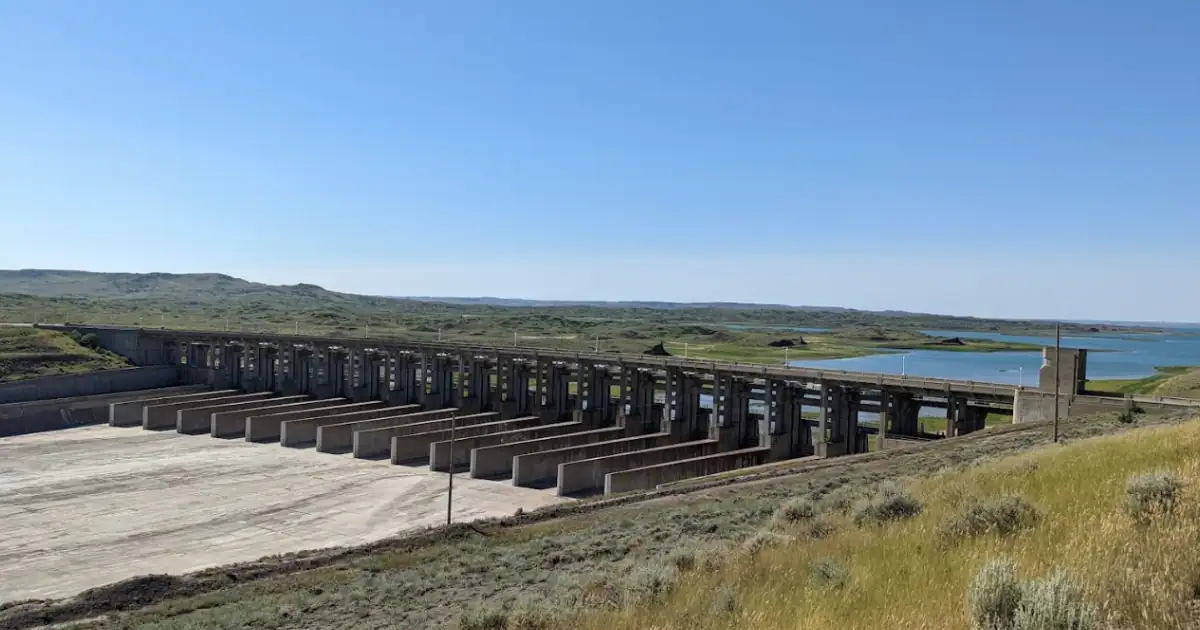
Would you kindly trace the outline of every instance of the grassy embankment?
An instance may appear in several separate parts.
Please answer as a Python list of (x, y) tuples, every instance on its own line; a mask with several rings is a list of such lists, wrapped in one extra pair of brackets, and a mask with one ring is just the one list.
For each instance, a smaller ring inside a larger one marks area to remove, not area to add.
[[(1059, 612), (1075, 610), (1086, 623), (1076, 626), (1045, 624), (997, 626), (1025, 630), (1126, 628), (1169, 629), (1196, 627), (1200, 590), (1200, 421), (1180, 426), (1147, 430), (1041, 449), (969, 470), (946, 470), (911, 484), (907, 507), (894, 501), (875, 513), (858, 506), (845, 512), (817, 503), (794, 503), (781, 513), (773, 534), (759, 550), (743, 547), (742, 552), (706, 568), (700, 559), (680, 577), (676, 569), (659, 569), (670, 577), (649, 601), (625, 610), (588, 614), (555, 627), (587, 630), (731, 628), (900, 628), (959, 629), (972, 627), (968, 590), (983, 567), (993, 560), (1011, 560), (1020, 581), (1045, 580), (1060, 570), (1066, 573), (1054, 602), (1042, 591), (1026, 588), (1019, 605), (1032, 617), (1043, 605)], [(1131, 498), (1154, 496), (1165, 484), (1152, 483), (1140, 493), (1126, 491), (1131, 478), (1165, 470), (1181, 483), (1171, 512), (1142, 512), (1130, 507)], [(977, 595), (997, 592), (995, 586), (974, 591)]]
[(1170, 367), (1159, 367), (1155, 375), (1141, 379), (1090, 380), (1087, 384), (1088, 391), (1117, 393), (1200, 398), (1200, 367), (1172, 366)]
[[(588, 502), (507, 519), (433, 530), (418, 538), (403, 538), (354, 551), (270, 558), (181, 577), (154, 576), (99, 589), (71, 601), (0, 607), (0, 628), (108, 615), (83, 627), (179, 629), (192, 628), (501, 628), (505, 625), (461, 625), (485, 619), (515, 624), (523, 610), (546, 621), (546, 615), (630, 607), (678, 580), (690, 593), (711, 594), (719, 576), (740, 576), (735, 563), (722, 572), (679, 575), (674, 567), (709, 559), (741, 563), (743, 546), (773, 539), (774, 534), (802, 535), (802, 524), (763, 537), (760, 532), (777, 526), (776, 510), (790, 502), (804, 499), (836, 513), (835, 506), (852, 505), (880, 483), (953, 470), (916, 488), (922, 498), (941, 485), (969, 488), (978, 479), (971, 466), (1048, 443), (1046, 426), (1018, 425), (993, 429), (959, 439), (822, 462), (799, 463), (773, 473), (786, 476), (587, 511)], [(932, 611), (962, 601), (963, 584), (929, 595), (928, 572), (914, 566), (909, 574), (889, 572), (899, 566), (884, 564), (893, 604), (905, 612), (928, 603)], [(777, 557), (825, 555), (873, 540), (896, 541), (889, 529), (858, 529), (841, 515), (830, 517), (832, 547), (809, 551), (801, 540)], [(1047, 488), (1067, 481), (1084, 483), (1084, 498), (1089, 484), (1105, 479), (1089, 456), (1071, 455), (1070, 466), (1030, 488)], [(1065, 439), (1072, 440), (1131, 429), (1113, 414), (1069, 421), (1063, 426)], [(897, 551), (921, 559), (956, 548), (938, 546), (946, 539), (925, 524), (917, 541), (908, 538)], [(654, 617), (653, 608), (606, 618), (584, 617), (578, 623), (635, 627), (639, 615)], [(760, 586), (806, 592), (807, 566)], [(852, 569), (852, 594), (870, 573), (851, 558), (837, 558)], [(1138, 424), (1179, 423), (1183, 416), (1139, 416)], [(686, 613), (685, 592), (665, 601), (677, 612)], [(1118, 467), (1132, 468), (1150, 455), (1117, 458)], [(831, 593), (830, 606), (844, 606), (846, 594)], [(1029, 479), (1025, 475), (988, 482), (1019, 484)], [(739, 611), (761, 601), (748, 594)], [(923, 627), (919, 621), (906, 625), (878, 625), (862, 627)], [(665, 627), (689, 627), (662, 616)], [(979, 543), (971, 542), (960, 549), (969, 556)], [(729, 627), (714, 616), (708, 627)], [(1039, 505), (1048, 515), (1060, 504)], [(731, 584), (750, 589), (752, 580)], [(802, 615), (780, 623), (801, 623)], [(945, 501), (948, 493), (926, 501)], [(839, 620), (824, 627), (845, 627)]]
[(14, 381), (22, 379), (129, 367), (128, 362), (116, 355), (99, 348), (94, 341), (86, 338), (77, 340), (63, 333), (26, 327), (0, 326), (0, 382)]

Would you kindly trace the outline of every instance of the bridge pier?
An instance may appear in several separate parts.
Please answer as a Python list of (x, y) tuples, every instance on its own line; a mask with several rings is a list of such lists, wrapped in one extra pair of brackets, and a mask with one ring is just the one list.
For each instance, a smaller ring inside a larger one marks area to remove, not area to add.
[(662, 432), (662, 409), (654, 401), (654, 394), (657, 380), (651, 371), (624, 366), (622, 370), (622, 391), (623, 399), (620, 406), (621, 421), (626, 430), (626, 435), (633, 436)]
[(758, 426), (753, 426), (749, 406), (751, 395), (750, 380), (730, 375), (722, 375), (720, 384), (722, 398), (721, 402), (720, 413), (716, 420), (716, 438), (719, 443), (719, 450), (735, 450), (757, 445)]
[(667, 405), (663, 413), (668, 421), (668, 431), (675, 441), (687, 441), (708, 438), (710, 433), (708, 424), (709, 414), (700, 407), (701, 382), (695, 374), (676, 369), (667, 370), (666, 393)]
[(816, 455), (824, 457), (830, 457), (864, 452), (866, 444), (859, 429), (858, 415), (861, 392), (853, 387), (821, 384), (821, 414), (818, 426), (818, 437), (816, 445)]
[(437, 410), (452, 407), (454, 398), (454, 366), (448, 356), (436, 353), (426, 364), (431, 366), (429, 373), (429, 382), (428, 391), (424, 392), (421, 402), (425, 410)]
[(774, 405), (767, 408), (765, 427), (761, 428), (762, 445), (769, 448), (768, 461), (779, 461), (799, 457), (814, 455), (813, 437), (811, 427), (803, 417), (804, 389), (793, 384), (780, 381), (768, 381), (767, 388)]
[(492, 410), (491, 370), (487, 359), (482, 357), (471, 357), (469, 363), (459, 356), (459, 394), (456, 406), (464, 413), (479, 413)]
[(501, 419), (511, 419), (526, 416), (531, 412), (531, 400), (529, 387), (530, 371), (527, 365), (517, 357), (504, 356), (499, 359), (498, 374), (502, 377), (504, 390), (500, 404)]
[(594, 428), (610, 425), (612, 421), (611, 388), (611, 379), (607, 370), (590, 363), (581, 363), (579, 367), (579, 376), (577, 387), (576, 406), (574, 414), (575, 420), (582, 423), (585, 427)]

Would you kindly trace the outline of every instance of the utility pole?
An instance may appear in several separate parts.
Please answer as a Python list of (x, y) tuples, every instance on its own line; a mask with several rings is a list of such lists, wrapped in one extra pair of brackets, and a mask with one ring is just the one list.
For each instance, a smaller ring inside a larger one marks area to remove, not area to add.
[(446, 522), (449, 526), (452, 522), (452, 508), (453, 484), (455, 464), (454, 459), (454, 445), (456, 425), (457, 412), (453, 412), (450, 417), (451, 424), (450, 431), (449, 462), (448, 490)]
[(689, 346), (688, 342), (684, 342), (684, 359), (688, 358), (688, 346)]
[(365, 330), (364, 337), (369, 337), (369, 323), (368, 321), (365, 325)]
[(518, 333), (514, 330), (513, 337), (513, 347), (517, 347), (518, 343)]
[(295, 323), (294, 331), (295, 335), (299, 335), (299, 323), (297, 319)]
[(599, 336), (597, 335), (595, 339), (595, 346), (594, 351), (598, 354), (600, 350), (599, 341)]
[(438, 335), (437, 339), (440, 343), (442, 340), (442, 328), (439, 328), (438, 331)]
[(788, 359), (789, 351), (789, 347), (785, 346), (784, 349), (785, 352), (785, 356), (784, 365), (787, 366), (789, 362)]
[(1053, 418), (1053, 440), (1056, 444), (1059, 440), (1060, 395), (1060, 385), (1061, 365), (1060, 361), (1061, 353), (1061, 337), (1060, 324), (1056, 324), (1055, 341), (1055, 373), (1054, 377), (1055, 389), (1054, 409)]

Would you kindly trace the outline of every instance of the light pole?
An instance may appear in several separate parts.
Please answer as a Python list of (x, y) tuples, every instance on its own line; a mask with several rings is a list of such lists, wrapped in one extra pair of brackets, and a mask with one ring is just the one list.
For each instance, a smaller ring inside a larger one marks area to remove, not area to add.
[(901, 355), (901, 364), (902, 362), (901, 369), (902, 367), (901, 374), (902, 378), (906, 376), (906, 355)]
[[(1019, 375), (1019, 381), (1018, 388), (1023, 388), (1023, 366), (1019, 366), (1016, 370)], [(1010, 369), (1001, 369), (1000, 372), (1006, 372), (1004, 373), (1015, 371)]]
[(689, 345), (688, 342), (684, 342), (684, 359), (688, 358), (688, 349)]
[(785, 353), (785, 357), (784, 364), (786, 367), (789, 363), (788, 357), (789, 353), (789, 347), (785, 346), (784, 349)]
[(453, 486), (454, 470), (455, 466), (454, 457), (454, 445), (457, 413), (452, 413), (450, 417), (451, 424), (450, 431), (449, 460), (448, 492), (447, 501), (447, 506), (446, 522), (449, 526), (452, 521), (452, 506)]
[(1060, 388), (1061, 362), (1060, 364), (1061, 350), (1061, 334), (1060, 325), (1056, 323), (1055, 342), (1055, 392), (1053, 422), (1053, 440), (1056, 444), (1059, 440)]

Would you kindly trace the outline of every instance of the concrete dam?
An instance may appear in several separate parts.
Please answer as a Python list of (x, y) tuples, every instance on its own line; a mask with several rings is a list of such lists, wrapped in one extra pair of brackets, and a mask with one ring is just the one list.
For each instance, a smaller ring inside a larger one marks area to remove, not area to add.
[[(225, 332), (62, 326), (57, 328), (95, 334), (104, 346), (143, 366), (176, 366), (182, 385), (204, 386), (204, 391), (111, 403), (109, 424), (267, 443), (401, 464), (427, 465), (433, 471), (461, 471), (476, 479), (504, 479), (519, 487), (552, 488), (558, 496), (620, 493), (761, 464), (803, 457), (830, 457), (867, 451), (869, 440), (949, 438), (981, 429), (989, 412), (1047, 419), (1054, 408), (1043, 392), (987, 383), (682, 359), (668, 356), (562, 352), (531, 348)], [(1082, 393), (1086, 375), (1086, 350), (1064, 350), (1059, 379), (1065, 392)], [(922, 433), (917, 414), (931, 408), (945, 410), (945, 436)], [(1049, 351), (1041, 383), (1053, 382), (1053, 361)], [(860, 424), (860, 412), (875, 414), (881, 421)]]
[[(65, 596), (121, 579), (152, 573), (175, 574), (282, 553), (372, 542), (410, 529), (443, 524), (449, 508), (455, 521), (504, 516), (586, 496), (630, 492), (764, 464), (813, 457), (838, 457), (911, 440), (929, 440), (979, 431), (989, 413), (1013, 414), (1016, 421), (1047, 421), (1053, 414), (1055, 365), (1062, 385), (1061, 410), (1126, 407), (1130, 399), (1084, 396), (1086, 352), (1064, 350), (1057, 364), (1049, 352), (1039, 387), (1019, 389), (994, 384), (693, 360), (664, 356), (560, 352), (531, 348), (225, 332), (71, 326), (46, 327), (95, 334), (103, 346), (130, 359), (137, 368), (50, 377), (0, 385), (0, 513), (6, 524), (0, 562), (0, 600)], [(946, 417), (946, 436), (922, 432), (921, 409)], [(446, 471), (464, 472), (454, 483), (454, 502), (448, 506)]]

